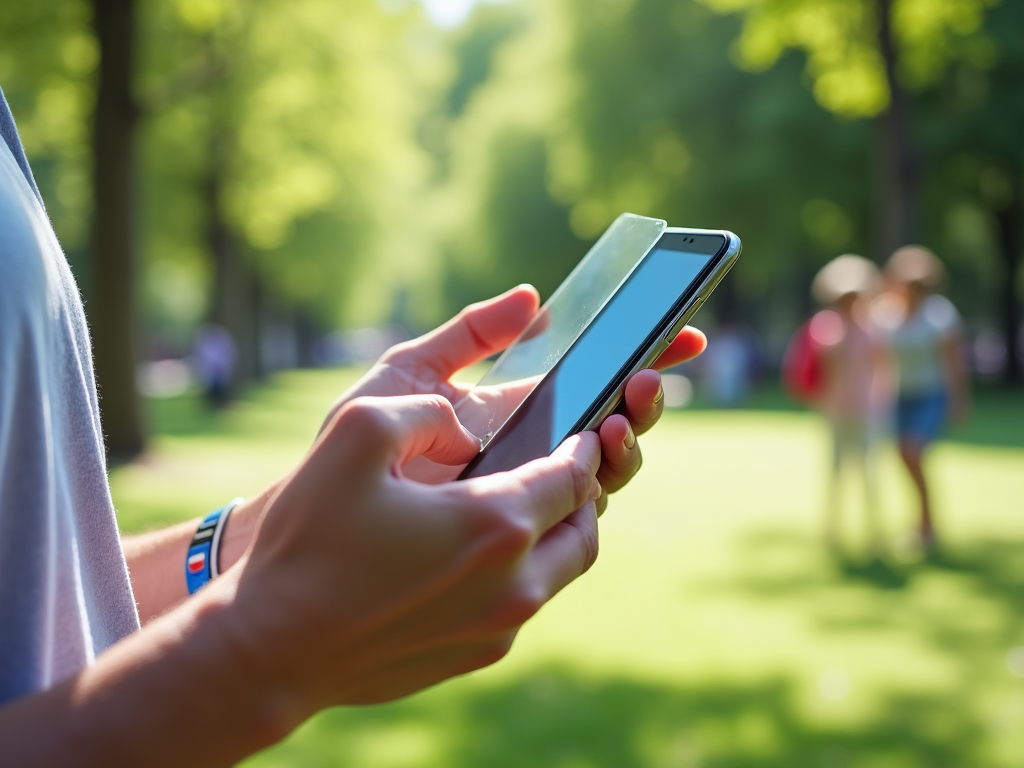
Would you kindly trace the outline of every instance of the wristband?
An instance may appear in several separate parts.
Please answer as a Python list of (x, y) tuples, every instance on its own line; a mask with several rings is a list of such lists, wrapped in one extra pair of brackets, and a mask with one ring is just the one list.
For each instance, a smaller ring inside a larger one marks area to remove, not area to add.
[(189, 595), (193, 594), (212, 579), (219, 575), (219, 553), (222, 534), (228, 518), (235, 506), (245, 500), (241, 498), (235, 498), (227, 504), (207, 515), (201, 522), (192, 538), (187, 552), (185, 574)]

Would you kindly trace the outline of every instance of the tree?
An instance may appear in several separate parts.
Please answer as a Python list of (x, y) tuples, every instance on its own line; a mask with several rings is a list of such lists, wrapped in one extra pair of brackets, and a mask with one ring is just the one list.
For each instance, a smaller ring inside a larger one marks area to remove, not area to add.
[(135, 0), (92, 0), (94, 30), (100, 53), (93, 125), (93, 212), (91, 256), (94, 278), (89, 312), (92, 332), (94, 360), (107, 453), (112, 459), (130, 458), (143, 450), (146, 440), (141, 403), (136, 384), (136, 368), (139, 346), (136, 295), (137, 265), (137, 185), (136, 148), (140, 111), (134, 95), (135, 51)]
[(798, 48), (807, 54), (806, 71), (812, 81), (814, 95), (825, 108), (848, 118), (875, 118), (873, 252), (881, 260), (898, 246), (920, 238), (921, 162), (915, 149), (908, 92), (937, 84), (955, 60), (981, 61), (988, 53), (982, 22), (988, 0), (966, 0), (956, 3), (926, 0), (703, 0), (720, 12), (742, 12), (744, 28), (737, 42), (737, 63), (758, 72), (771, 67), (786, 48)]
[(728, 227), (740, 233), (750, 254), (715, 298), (717, 314), (755, 320), (781, 343), (807, 304), (806, 289), (814, 268), (841, 248), (862, 248), (866, 238), (866, 178), (862, 161), (867, 137), (862, 125), (839, 121), (815, 104), (795, 76), (801, 62), (789, 55), (775, 71), (757, 75), (737, 70), (727, 57), (728, 42), (737, 34), (738, 23), (692, 2), (589, 3), (564, 0), (526, 7), (527, 17), (507, 19), (516, 32), (492, 52), (491, 78), (477, 89), (451, 128), (452, 174), (448, 192), (463, 208), (450, 236), (448, 280), (450, 307), (525, 279), (540, 283), (542, 294), (552, 290), (609, 222), (624, 210), (665, 218), (674, 224)]
[(996, 300), (987, 302), (988, 314), (1000, 325), (1008, 353), (1004, 373), (1008, 382), (1022, 381), (1020, 296), (1024, 290), (1024, 273), (1021, 269), (1021, 254), (1024, 244), (1024, 151), (1019, 138), (1024, 130), (1024, 106), (1019, 97), (1019, 85), (1024, 77), (1024, 10), (1019, 3), (1002, 3), (987, 13), (985, 29), (992, 46), (987, 59), (961, 62), (945, 82), (922, 100), (922, 123), (931, 127), (922, 140), (929, 155), (937, 159), (930, 181), (939, 201), (938, 208), (952, 212), (983, 211), (989, 244), (974, 238), (968, 243), (956, 242), (957, 238), (946, 238), (950, 250), (970, 251), (963, 257), (982, 263), (990, 250), (993, 261), (986, 281)]
[(208, 316), (231, 329), (252, 361), (258, 356), (258, 308), (275, 302), (294, 317), (313, 318), (324, 327), (340, 322), (356, 300), (372, 321), (386, 317), (390, 288), (367, 292), (365, 274), (379, 263), (395, 263), (390, 254), (397, 220), (414, 233), (417, 218), (411, 209), (428, 167), (412, 133), (421, 102), (410, 56), (392, 43), (421, 22), (413, 13), (386, 14), (371, 0), (343, 5), (323, 0), (194, 3), (151, 3), (145, 27), (149, 52), (142, 78), (154, 114), (147, 129), (148, 235), (153, 261), (165, 272), (171, 264), (187, 265), (194, 281), (208, 281)]

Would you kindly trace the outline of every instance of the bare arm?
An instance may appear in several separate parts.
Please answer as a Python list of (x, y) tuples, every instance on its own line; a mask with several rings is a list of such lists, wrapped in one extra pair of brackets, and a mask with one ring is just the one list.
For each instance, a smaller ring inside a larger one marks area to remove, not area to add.
[(948, 335), (943, 339), (941, 348), (942, 358), (950, 398), (949, 409), (951, 419), (955, 422), (963, 421), (968, 417), (970, 409), (970, 387), (969, 376), (965, 362), (965, 341), (961, 332), (957, 331)]
[(508, 473), (431, 487), (401, 477), (400, 466), (417, 455), (448, 464), (466, 463), (478, 450), (478, 442), (461, 428), (449, 403), (436, 395), (357, 400), (342, 407), (296, 472), (283, 482), (267, 506), (250, 549), (237, 566), (179, 606), (101, 655), (96, 663), (63, 684), (0, 709), (0, 765), (35, 766), (79, 765), (225, 766), (281, 738), (321, 707), (387, 701), (497, 661), (506, 653), (518, 628), (559, 590), (589, 568), (597, 554), (596, 499), (601, 440), (593, 433), (571, 438), (555, 454)]
[[(201, 519), (196, 519), (156, 531), (121, 538), (141, 621), (145, 624), (181, 603), (188, 595), (184, 573), (187, 549)], [(262, 493), (239, 504), (232, 512), (225, 527), (220, 548), (220, 570), (225, 572), (241, 559), (249, 545), (263, 509), (276, 488), (275, 484)]]
[(232, 647), (227, 618), (235, 575), (229, 574), (198, 596), (115, 646), (75, 677), (42, 694), (26, 697), (0, 711), (0, 764), (25, 766), (162, 765), (169, 764), (228, 765), (280, 737), (261, 726), (269, 685)]

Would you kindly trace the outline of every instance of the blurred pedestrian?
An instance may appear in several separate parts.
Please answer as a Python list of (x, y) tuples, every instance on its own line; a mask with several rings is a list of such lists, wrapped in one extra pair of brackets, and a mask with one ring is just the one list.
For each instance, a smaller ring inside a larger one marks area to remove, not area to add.
[(208, 402), (213, 408), (220, 408), (226, 405), (230, 397), (230, 388), (237, 358), (237, 347), (230, 333), (224, 328), (215, 324), (207, 324), (202, 327), (197, 338), (195, 348), (195, 357), (197, 373)]
[(837, 549), (840, 512), (840, 482), (844, 463), (852, 458), (860, 471), (864, 489), (864, 505), (870, 543), (875, 553), (882, 549), (882, 535), (878, 515), (876, 452), (891, 398), (890, 378), (884, 339), (871, 320), (869, 309), (871, 301), (881, 288), (881, 278), (876, 265), (861, 256), (843, 255), (832, 260), (819, 271), (812, 284), (812, 297), (826, 307), (811, 318), (808, 335), (819, 356), (819, 391), (814, 403), (830, 424), (833, 446), (833, 459), (827, 492), (825, 535), (830, 548)]
[(703, 356), (702, 364), (705, 388), (712, 402), (717, 406), (734, 407), (743, 403), (749, 397), (756, 360), (756, 349), (750, 333), (740, 325), (727, 323), (716, 330), (711, 336), (711, 344)]
[(948, 419), (960, 420), (966, 417), (969, 406), (969, 391), (962, 324), (957, 310), (949, 300), (935, 292), (945, 274), (944, 266), (932, 251), (922, 246), (909, 245), (895, 251), (885, 266), (888, 290), (876, 305), (873, 315), (886, 333), (891, 344), (898, 373), (898, 397), (896, 401), (895, 420), (900, 453), (919, 495), (920, 507), (920, 542), (925, 551), (934, 549), (937, 543), (930, 494), (923, 467), (924, 450), (941, 434)]

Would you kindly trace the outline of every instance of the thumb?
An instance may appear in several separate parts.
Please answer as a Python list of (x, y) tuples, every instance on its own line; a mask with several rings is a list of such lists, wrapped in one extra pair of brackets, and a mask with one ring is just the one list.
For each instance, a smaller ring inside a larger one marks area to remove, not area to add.
[(413, 341), (401, 345), (397, 358), (431, 368), (441, 380), (446, 380), (459, 370), (477, 362), (507, 347), (528, 325), (538, 310), (539, 298), (536, 289), (522, 284), (497, 297), (467, 307), (454, 318), (439, 328)]
[(419, 456), (441, 464), (456, 465), (467, 463), (480, 452), (481, 441), (461, 425), (450, 402), (439, 395), (412, 395), (391, 397), (359, 397), (342, 407), (335, 418), (332, 431), (348, 437), (355, 437), (364, 456), (397, 466)]

